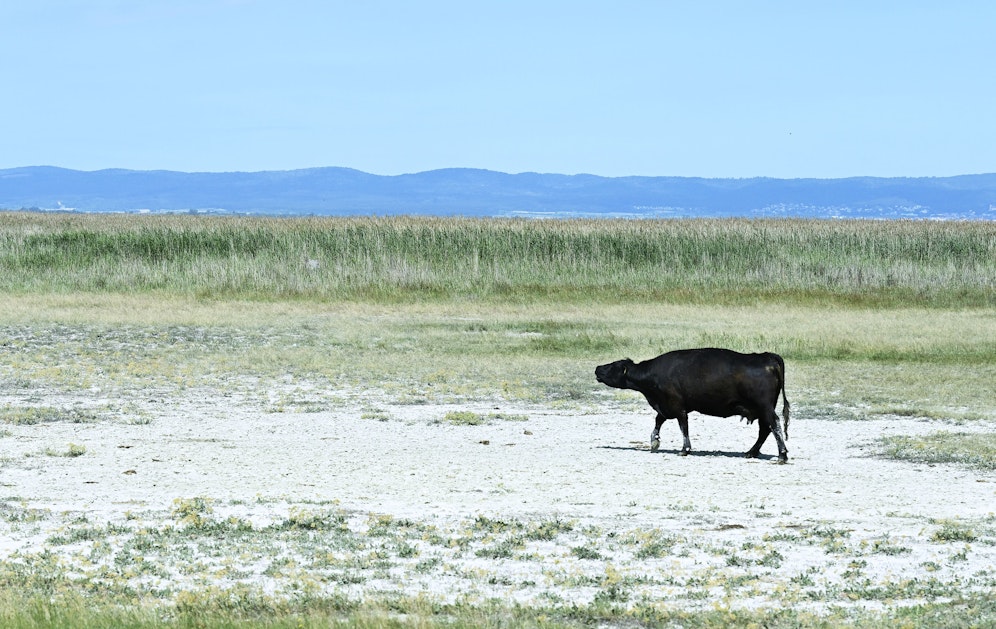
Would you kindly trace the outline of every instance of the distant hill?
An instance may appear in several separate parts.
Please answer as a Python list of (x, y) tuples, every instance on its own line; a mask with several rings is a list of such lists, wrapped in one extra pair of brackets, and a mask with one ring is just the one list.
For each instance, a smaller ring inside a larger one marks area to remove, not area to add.
[(976, 219), (996, 220), (996, 173), (939, 178), (723, 179), (672, 177), (612, 177), (527, 173), (511, 174), (475, 169), (446, 169), (394, 176), (380, 176), (346, 168), (319, 168), (284, 171), (201, 173), (120, 170), (80, 171), (49, 167), (28, 167), (0, 170), (0, 209), (71, 209), (90, 212), (150, 211), (155, 212), (213, 212), (282, 215), (384, 215), (407, 214), (484, 216), (765, 217), (821, 217)]

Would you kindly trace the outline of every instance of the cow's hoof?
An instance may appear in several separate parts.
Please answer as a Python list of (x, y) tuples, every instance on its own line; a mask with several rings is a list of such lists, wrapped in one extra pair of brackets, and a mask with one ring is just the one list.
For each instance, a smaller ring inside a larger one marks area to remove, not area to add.
[(745, 454), (745, 458), (751, 459), (756, 458), (758, 457), (759, 453), (753, 451), (749, 451)]
[(659, 450), (660, 442), (659, 440), (652, 440), (650, 444), (650, 451), (653, 453), (658, 451)]
[(683, 450), (680, 452), (680, 456), (687, 456), (690, 454), (690, 450)]
[(788, 460), (787, 453), (784, 453), (779, 455), (777, 462), (779, 464), (787, 464)]

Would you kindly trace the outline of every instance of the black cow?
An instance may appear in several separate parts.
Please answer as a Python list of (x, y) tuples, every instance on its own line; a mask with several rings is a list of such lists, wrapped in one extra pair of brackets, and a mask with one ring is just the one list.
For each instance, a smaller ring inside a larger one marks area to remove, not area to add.
[[(684, 441), (681, 455), (687, 455), (691, 450), (688, 428), (688, 412), (695, 411), (708, 415), (723, 417), (741, 415), (749, 421), (760, 419), (758, 440), (746, 454), (747, 458), (756, 458), (769, 434), (773, 432), (778, 446), (779, 462), (785, 463), (788, 458), (785, 443), (788, 434), (789, 404), (785, 395), (785, 367), (782, 357), (773, 353), (745, 354), (725, 349), (706, 348), (673, 351), (639, 363), (626, 359), (599, 366), (595, 369), (596, 380), (611, 387), (635, 390), (643, 394), (657, 414), (655, 426), (651, 436), (651, 451), (659, 449), (659, 430), (664, 420), (677, 417)], [(782, 396), (785, 435), (784, 439), (775, 408), (780, 391)]]

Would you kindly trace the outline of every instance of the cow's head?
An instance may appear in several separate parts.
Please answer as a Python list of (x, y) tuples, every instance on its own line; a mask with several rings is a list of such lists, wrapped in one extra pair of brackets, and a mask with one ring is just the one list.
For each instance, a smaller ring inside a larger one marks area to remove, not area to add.
[(597, 366), (595, 370), (596, 379), (601, 383), (614, 388), (630, 388), (627, 386), (628, 378), (628, 373), (635, 363), (629, 358), (602, 365)]

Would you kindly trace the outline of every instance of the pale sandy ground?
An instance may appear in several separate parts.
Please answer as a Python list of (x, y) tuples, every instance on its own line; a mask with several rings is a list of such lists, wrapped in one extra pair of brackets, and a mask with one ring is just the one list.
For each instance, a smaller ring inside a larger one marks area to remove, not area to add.
[[(865, 563), (860, 572), (873, 584), (916, 578), (965, 583), (965, 591), (992, 591), (996, 558), (993, 534), (996, 505), (996, 474), (955, 465), (926, 465), (882, 459), (875, 441), (882, 436), (927, 434), (937, 430), (992, 431), (983, 423), (954, 426), (908, 418), (831, 421), (792, 417), (788, 465), (774, 464), (775, 443), (770, 438), (757, 461), (741, 458), (756, 438), (756, 427), (739, 420), (692, 416), (692, 456), (677, 456), (680, 438), (675, 421), (663, 425), (661, 452), (647, 450), (653, 413), (620, 406), (609, 399), (598, 413), (501, 403), (445, 406), (377, 404), (391, 419), (362, 418), (362, 409), (348, 406), (310, 413), (269, 413), (227, 396), (195, 395), (183, 399), (148, 403), (149, 423), (111, 422), (10, 425), (0, 443), (0, 501), (53, 514), (86, 514), (91, 522), (114, 521), (135, 510), (167, 513), (175, 498), (208, 497), (249, 519), (264, 520), (294, 504), (333, 500), (350, 513), (392, 515), (455, 530), (481, 515), (526, 521), (560, 519), (606, 531), (652, 530), (678, 536), (686, 552), (681, 557), (643, 562), (608, 551), (604, 562), (579, 562), (569, 569), (600, 575), (608, 562), (629, 573), (663, 577), (668, 570), (725, 569), (723, 553), (707, 552), (718, 545), (736, 550), (742, 542), (819, 527), (844, 530), (854, 552), (835, 555), (813, 541), (764, 541), (784, 558), (774, 569), (750, 568), (758, 578), (740, 604), (781, 604), (761, 592), (789, 584), (790, 578), (821, 569), (815, 586), (824, 589), (847, 580), (842, 574), (856, 557)], [(362, 596), (365, 588), (430, 593), (444, 598), (474, 592), (533, 603), (550, 584), (542, 579), (543, 562), (484, 561), (467, 553), (447, 560), (496, 572), (537, 573), (534, 587), (468, 584), (465, 579), (402, 579), (403, 585), (374, 582), (351, 586), (349, 594)], [(54, 517), (34, 530), (0, 523), (0, 559), (38, 549), (50, 531), (64, 525), (65, 518)], [(439, 422), (449, 410), (519, 414), (525, 421), (494, 420), (476, 427)], [(941, 543), (931, 537), (942, 519), (972, 527), (979, 537), (970, 543)], [(585, 542), (583, 534), (537, 550), (547, 561), (570, 563), (570, 545)], [(41, 455), (45, 450), (64, 451), (70, 443), (86, 446), (86, 454), (73, 458)], [(564, 600), (590, 601), (598, 587), (559, 592)], [(901, 554), (872, 553), (869, 549), (876, 540), (909, 549)], [(639, 595), (652, 600), (653, 590)]]

